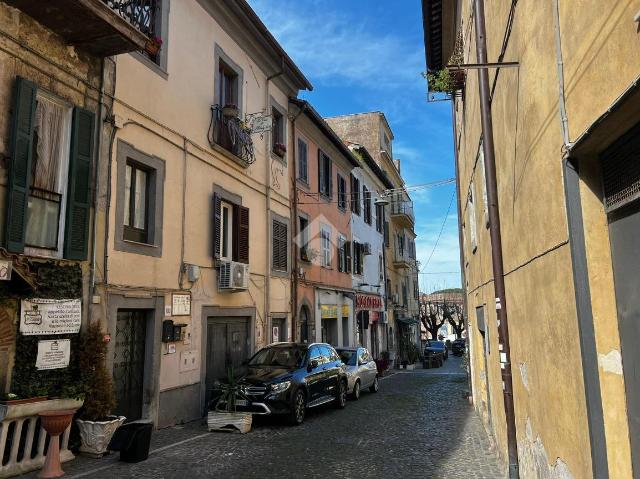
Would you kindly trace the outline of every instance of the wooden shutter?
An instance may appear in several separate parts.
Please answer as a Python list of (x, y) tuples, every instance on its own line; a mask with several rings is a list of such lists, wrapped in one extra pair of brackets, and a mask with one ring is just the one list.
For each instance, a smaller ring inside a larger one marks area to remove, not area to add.
[(323, 163), (323, 155), (322, 151), (318, 148), (318, 192), (322, 194), (327, 194), (324, 188), (325, 182), (325, 177), (324, 179), (325, 172)]
[(25, 234), (27, 221), (27, 210), (31, 173), (35, 110), (36, 106), (36, 85), (22, 78), (17, 76), (15, 87), (8, 178), (8, 188), (5, 230), (5, 243), (8, 250), (15, 253), (22, 253), (24, 249)]
[(220, 259), (221, 241), (221, 200), (220, 196), (216, 192), (213, 195), (213, 255), (216, 260)]
[(287, 259), (287, 225), (273, 219), (272, 228), (272, 269), (280, 271), (286, 271), (288, 262)]
[(235, 235), (237, 247), (236, 261), (246, 264), (249, 264), (249, 240), (250, 236), (249, 221), (249, 209), (242, 206), (237, 206), (233, 209), (236, 211), (236, 218), (233, 224), (237, 225), (237, 234)]
[(390, 240), (389, 223), (388, 221), (384, 221), (384, 239), (385, 247), (387, 247), (387, 249), (390, 245)]
[(64, 247), (64, 257), (68, 259), (81, 260), (87, 259), (90, 214), (91, 186), (91, 172), (93, 153), (94, 119), (94, 113), (80, 108), (74, 108), (73, 116), (69, 170), (67, 204)]
[(328, 194), (329, 198), (333, 198), (333, 183), (332, 164), (332, 160), (328, 157), (327, 156), (326, 161), (327, 169), (326, 176), (328, 180)]
[(344, 245), (345, 251), (345, 258), (346, 272), (350, 273), (352, 270), (352, 260), (351, 247), (351, 243), (350, 241), (346, 241)]

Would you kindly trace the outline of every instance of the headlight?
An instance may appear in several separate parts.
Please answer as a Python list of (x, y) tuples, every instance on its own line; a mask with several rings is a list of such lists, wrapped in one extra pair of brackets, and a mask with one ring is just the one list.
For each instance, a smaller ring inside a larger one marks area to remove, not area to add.
[(273, 384), (272, 383), (270, 392), (273, 393), (280, 393), (286, 391), (290, 386), (291, 382), (289, 381), (284, 381), (284, 382)]

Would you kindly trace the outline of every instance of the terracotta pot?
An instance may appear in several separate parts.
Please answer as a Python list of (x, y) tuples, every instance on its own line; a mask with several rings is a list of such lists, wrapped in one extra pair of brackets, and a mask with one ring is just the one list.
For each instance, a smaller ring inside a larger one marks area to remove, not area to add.
[(112, 416), (111, 419), (104, 421), (92, 421), (76, 419), (76, 423), (78, 426), (81, 439), (81, 443), (80, 452), (93, 457), (100, 457), (107, 452), (107, 448), (116, 430), (122, 425), (126, 418), (123, 416)]
[(49, 411), (44, 411), (39, 413), (43, 427), (50, 436), (49, 446), (47, 452), (46, 459), (43, 468), (38, 477), (43, 478), (56, 478), (64, 475), (60, 462), (60, 449), (59, 451), (60, 442), (59, 437), (69, 426), (76, 410), (71, 410)]

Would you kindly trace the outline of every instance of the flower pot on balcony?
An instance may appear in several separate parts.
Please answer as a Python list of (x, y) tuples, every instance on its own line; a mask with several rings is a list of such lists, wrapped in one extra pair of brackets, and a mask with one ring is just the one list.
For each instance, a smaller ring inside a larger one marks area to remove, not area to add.
[(278, 156), (282, 158), (286, 153), (286, 146), (282, 144), (278, 143), (273, 147), (273, 152)]
[(156, 56), (159, 52), (161, 48), (162, 44), (162, 40), (158, 37), (156, 37), (156, 38), (148, 40), (145, 45), (145, 51), (152, 56)]
[(81, 440), (80, 452), (91, 457), (99, 458), (107, 452), (107, 448), (115, 431), (122, 425), (126, 418), (123, 416), (111, 416), (106, 421), (94, 421), (75, 419), (79, 429)]
[(237, 106), (233, 105), (225, 105), (222, 109), (222, 113), (223, 117), (228, 118), (237, 118), (239, 115), (239, 110)]

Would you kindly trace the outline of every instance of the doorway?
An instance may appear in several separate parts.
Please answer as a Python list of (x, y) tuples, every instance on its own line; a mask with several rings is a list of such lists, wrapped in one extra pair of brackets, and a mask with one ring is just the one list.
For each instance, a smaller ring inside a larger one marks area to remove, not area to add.
[(271, 342), (275, 343), (276, 342), (281, 342), (286, 341), (285, 318), (272, 318), (271, 337)]
[(117, 314), (115, 340), (113, 371), (114, 390), (116, 399), (116, 407), (112, 414), (125, 416), (128, 422), (142, 419), (146, 344), (146, 327), (148, 311), (144, 310), (118, 310)]
[(207, 344), (206, 367), (206, 385), (205, 404), (208, 405), (212, 394), (215, 380), (227, 378), (229, 369), (237, 370), (242, 366), (242, 362), (248, 358), (249, 350), (249, 318), (243, 317), (208, 317), (207, 322)]

